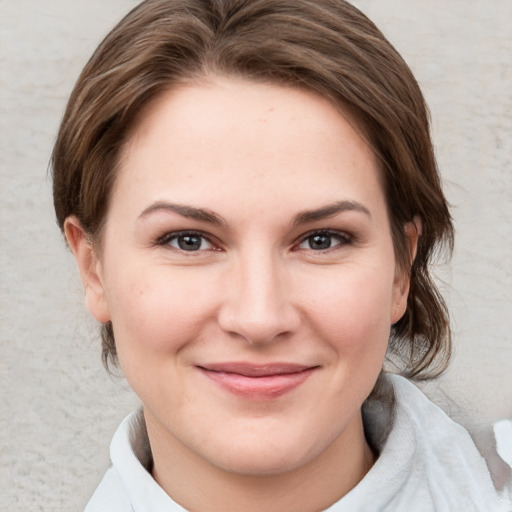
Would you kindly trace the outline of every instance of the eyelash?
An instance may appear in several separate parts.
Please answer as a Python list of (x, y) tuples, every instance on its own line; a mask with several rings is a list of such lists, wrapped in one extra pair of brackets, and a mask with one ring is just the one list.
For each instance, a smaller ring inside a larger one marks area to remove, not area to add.
[[(157, 240), (155, 245), (162, 246), (170, 245), (171, 241), (177, 240), (182, 237), (198, 238), (206, 242), (213, 247), (205, 250), (218, 250), (218, 247), (203, 233), (199, 231), (192, 231), (184, 230), (186, 231), (171, 232), (165, 234), (159, 238)], [(193, 251), (188, 251), (184, 249), (180, 248), (172, 247), (177, 250), (180, 250), (185, 253), (201, 252), (199, 250)]]
[(329, 247), (320, 249), (315, 249), (311, 246), (308, 250), (314, 251), (316, 253), (320, 253), (327, 252), (331, 250), (335, 250), (337, 247), (342, 246), (352, 245), (354, 242), (354, 237), (350, 235), (345, 232), (334, 231), (330, 230), (317, 230), (308, 233), (300, 238), (298, 244), (294, 245), (294, 250), (301, 250), (300, 245), (301, 245), (314, 237), (328, 237), (336, 240), (340, 243), (333, 245), (330, 244)]
[[(312, 231), (300, 237), (294, 245), (292, 250), (296, 251), (303, 250), (310, 250), (316, 253), (324, 253), (333, 250), (337, 247), (351, 245), (354, 243), (354, 237), (344, 232), (333, 231), (324, 229)], [(210, 238), (200, 231), (184, 231), (166, 233), (158, 239), (154, 245), (163, 246), (168, 246), (173, 241), (177, 240), (181, 237), (188, 237), (201, 239), (201, 246), (203, 241), (210, 245), (207, 249), (187, 250), (180, 247), (172, 247), (175, 249), (187, 253), (200, 252), (206, 250), (219, 250), (218, 246), (211, 241)], [(338, 241), (334, 246), (330, 241), (328, 247), (314, 249), (311, 245), (311, 241), (315, 237), (324, 237)], [(299, 247), (303, 244), (310, 239), (310, 246), (308, 249)]]

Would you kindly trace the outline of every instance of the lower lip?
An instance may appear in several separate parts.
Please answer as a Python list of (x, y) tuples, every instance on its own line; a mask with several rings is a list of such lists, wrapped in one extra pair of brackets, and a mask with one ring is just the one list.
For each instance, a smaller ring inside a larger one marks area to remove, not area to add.
[(207, 377), (228, 391), (236, 395), (250, 399), (263, 400), (271, 399), (279, 397), (291, 391), (299, 386), (309, 378), (313, 372), (315, 368), (311, 368), (297, 372), (254, 377), (228, 372), (215, 371), (200, 369)]

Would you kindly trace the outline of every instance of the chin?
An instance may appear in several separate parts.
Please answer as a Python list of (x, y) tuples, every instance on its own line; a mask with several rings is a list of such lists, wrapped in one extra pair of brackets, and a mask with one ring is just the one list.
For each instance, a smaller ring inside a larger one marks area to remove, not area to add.
[(231, 457), (225, 457), (223, 461), (218, 461), (217, 465), (222, 469), (231, 473), (249, 476), (273, 476), (290, 472), (302, 466), (306, 461), (297, 459), (297, 453), (290, 453), (286, 452), (276, 453), (275, 449), (266, 450), (261, 448), (257, 450), (250, 450), (243, 453), (239, 453), (235, 454)]
[(265, 440), (253, 438), (253, 439), (242, 438), (235, 442), (231, 438), (229, 446), (217, 446), (214, 453), (212, 444), (210, 451), (210, 462), (221, 469), (235, 474), (255, 476), (268, 476), (282, 474), (293, 471), (308, 463), (321, 453), (322, 449), (316, 446), (309, 446), (312, 440), (292, 439), (289, 435), (285, 438), (280, 436), (273, 439), (269, 436), (263, 436)]

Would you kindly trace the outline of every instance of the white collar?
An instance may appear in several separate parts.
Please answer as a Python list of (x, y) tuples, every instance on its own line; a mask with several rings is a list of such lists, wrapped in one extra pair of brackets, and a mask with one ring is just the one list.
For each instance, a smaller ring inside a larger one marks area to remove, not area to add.
[[(364, 407), (365, 428), (372, 444), (380, 451), (379, 458), (363, 480), (342, 499), (328, 508), (327, 512), (408, 511), (452, 511), (457, 510), (486, 512), (508, 510), (500, 506), (484, 460), (478, 452), (466, 430), (452, 421), (443, 411), (431, 402), (412, 384), (402, 377), (388, 374), (384, 381), (391, 385), (387, 398), (367, 402)], [(150, 467), (151, 457), (142, 411), (131, 414), (122, 422), (111, 443), (111, 458), (120, 481), (134, 512), (182, 512), (186, 510), (171, 499), (152, 477), (146, 468)]]

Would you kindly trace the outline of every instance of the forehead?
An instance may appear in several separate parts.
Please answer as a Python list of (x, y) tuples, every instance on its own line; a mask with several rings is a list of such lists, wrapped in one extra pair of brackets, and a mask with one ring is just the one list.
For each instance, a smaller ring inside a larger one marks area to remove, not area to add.
[(326, 203), (342, 199), (375, 201), (375, 192), (381, 193), (379, 167), (372, 151), (347, 120), (325, 99), (310, 92), (288, 87), (217, 77), (211, 82), (179, 87), (160, 96), (142, 115), (122, 153), (120, 170), (113, 197), (142, 192), (156, 200), (171, 200), (193, 204), (205, 200), (226, 206), (226, 201), (251, 203), (252, 198), (264, 194), (266, 200), (281, 201), (285, 198), (294, 198), (298, 201), (308, 200)]

